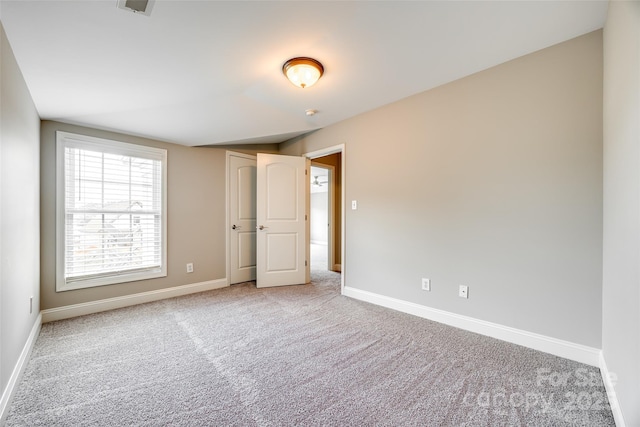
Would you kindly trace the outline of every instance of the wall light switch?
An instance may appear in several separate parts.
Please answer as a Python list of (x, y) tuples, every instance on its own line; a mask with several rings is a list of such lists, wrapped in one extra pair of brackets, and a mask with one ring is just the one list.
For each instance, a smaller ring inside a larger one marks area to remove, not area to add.
[(351, 204), (352, 210), (357, 210), (357, 200), (352, 200), (352, 206)]

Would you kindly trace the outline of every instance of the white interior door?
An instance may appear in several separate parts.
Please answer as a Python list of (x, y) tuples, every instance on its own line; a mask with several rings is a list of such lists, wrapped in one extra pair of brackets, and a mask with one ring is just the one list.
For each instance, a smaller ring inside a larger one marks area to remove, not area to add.
[(307, 212), (308, 214), (308, 176), (306, 172), (310, 160), (300, 157), (265, 154), (257, 154), (257, 185), (256, 190), (257, 232), (256, 237), (257, 257), (256, 261), (257, 271), (256, 287), (264, 287), (303, 284), (309, 281), (308, 253), (309, 249)]
[(230, 261), (229, 284), (239, 283), (256, 280), (256, 170), (256, 157), (230, 154), (228, 163), (229, 183), (229, 241), (230, 247), (229, 251)]

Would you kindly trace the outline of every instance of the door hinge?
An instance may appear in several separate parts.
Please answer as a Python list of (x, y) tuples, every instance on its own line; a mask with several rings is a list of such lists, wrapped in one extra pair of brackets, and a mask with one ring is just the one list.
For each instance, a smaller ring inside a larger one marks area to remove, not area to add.
[(305, 266), (309, 265), (307, 264), (307, 260), (305, 260)]
[(305, 222), (307, 219), (307, 215), (305, 213)]

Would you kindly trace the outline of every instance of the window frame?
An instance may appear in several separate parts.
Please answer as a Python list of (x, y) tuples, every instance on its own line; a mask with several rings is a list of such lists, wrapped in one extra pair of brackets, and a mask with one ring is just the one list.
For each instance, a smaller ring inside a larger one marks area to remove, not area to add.
[[(58, 292), (124, 283), (163, 277), (167, 277), (167, 150), (158, 148), (60, 131), (56, 131), (56, 292)], [(157, 160), (161, 163), (160, 183), (161, 187), (160, 195), (161, 217), (160, 234), (161, 242), (160, 267), (109, 273), (102, 275), (67, 281), (65, 275), (66, 238), (65, 167), (65, 151), (66, 147), (81, 148), (87, 148), (104, 153)]]

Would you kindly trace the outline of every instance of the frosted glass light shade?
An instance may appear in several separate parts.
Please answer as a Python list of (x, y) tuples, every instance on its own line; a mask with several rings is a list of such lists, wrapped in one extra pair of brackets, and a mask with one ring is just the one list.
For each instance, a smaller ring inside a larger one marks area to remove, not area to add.
[(316, 83), (323, 74), (324, 69), (321, 63), (314, 59), (303, 57), (289, 59), (283, 66), (283, 72), (288, 79), (296, 86), (302, 88), (309, 87)]

